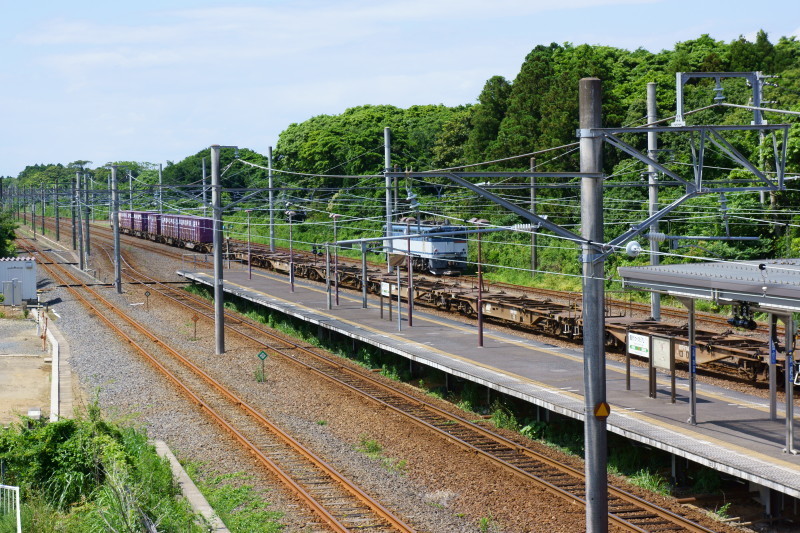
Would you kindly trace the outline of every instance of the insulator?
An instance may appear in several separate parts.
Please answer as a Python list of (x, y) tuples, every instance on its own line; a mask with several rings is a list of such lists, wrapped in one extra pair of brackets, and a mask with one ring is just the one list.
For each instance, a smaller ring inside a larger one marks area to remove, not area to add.
[(657, 242), (658, 243), (662, 243), (666, 241), (666, 234), (661, 232), (652, 232), (647, 235), (648, 240)]

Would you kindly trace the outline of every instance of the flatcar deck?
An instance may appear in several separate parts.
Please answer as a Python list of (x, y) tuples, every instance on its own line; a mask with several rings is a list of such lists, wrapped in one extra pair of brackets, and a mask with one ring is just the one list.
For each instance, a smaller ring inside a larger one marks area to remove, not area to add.
[[(492, 330), (484, 332), (484, 348), (477, 347), (477, 328), (415, 309), (411, 328), (404, 313), (399, 332), (396, 309), (391, 322), (386, 311), (380, 318), (378, 298), (369, 298), (369, 308), (363, 310), (361, 297), (342, 292), (339, 305), (328, 310), (325, 289), (317, 284), (295, 281), (295, 293), (290, 292), (288, 280), (280, 275), (254, 271), (250, 280), (246, 270), (226, 270), (223, 290), (229, 293), (418, 362), (575, 419), (583, 420), (583, 355), (579, 350), (559, 347)], [(785, 425), (780, 409), (778, 421), (769, 421), (768, 401), (716, 387), (698, 383), (697, 426), (689, 426), (688, 382), (679, 378), (677, 382), (677, 403), (670, 403), (669, 376), (659, 376), (657, 399), (648, 398), (647, 369), (632, 368), (631, 390), (627, 390), (624, 364), (607, 361), (607, 399), (611, 406), (607, 429), (630, 439), (800, 499), (800, 456), (784, 453)], [(207, 271), (178, 271), (186, 279), (213, 286), (213, 275)]]

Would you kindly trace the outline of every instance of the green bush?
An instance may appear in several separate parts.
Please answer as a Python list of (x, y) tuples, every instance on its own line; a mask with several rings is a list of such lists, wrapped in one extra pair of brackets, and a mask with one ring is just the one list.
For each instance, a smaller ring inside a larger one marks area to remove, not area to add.
[(194, 515), (184, 500), (178, 500), (179, 488), (173, 480), (169, 463), (157, 455), (144, 432), (110, 423), (102, 418), (97, 404), (91, 404), (85, 418), (65, 419), (56, 422), (36, 421), (25, 418), (10, 428), (0, 431), (0, 458), (5, 468), (4, 483), (21, 486), (23, 499), (23, 529), (33, 531), (143, 531), (150, 527), (166, 532), (203, 531), (200, 518)]

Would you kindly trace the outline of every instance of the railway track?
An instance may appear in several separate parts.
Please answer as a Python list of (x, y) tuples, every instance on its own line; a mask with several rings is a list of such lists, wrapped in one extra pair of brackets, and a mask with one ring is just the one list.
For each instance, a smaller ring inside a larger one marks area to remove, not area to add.
[[(302, 445), (160, 338), (144, 328), (115, 305), (50, 258), (45, 252), (39, 252), (40, 263), (54, 280), (65, 287), (108, 326), (147, 359), (193, 403), (223, 428), (265, 467), (282, 482), (319, 518), (320, 524), (331, 530), (343, 532), (356, 530), (373, 532), (394, 531), (408, 532), (413, 530), (320, 458)], [(23, 248), (33, 253), (36, 249), (28, 240), (20, 239)]]
[[(446, 439), (471, 452), (476, 457), (499, 466), (511, 474), (534, 484), (570, 502), (585, 505), (585, 482), (583, 472), (557, 462), (504, 437), (485, 426), (468, 421), (376, 378), (368, 372), (344, 365), (340, 359), (306, 347), (275, 334), (262, 325), (226, 310), (226, 329), (261, 346), (312, 373), (360, 395), (381, 406), (403, 416), (413, 423)], [(711, 530), (641, 499), (621, 489), (609, 486), (609, 521), (628, 531), (646, 532), (675, 531), (707, 532)], [(125, 276), (134, 283), (146, 284), (162, 296), (213, 323), (214, 315), (213, 305), (205, 300), (165, 284), (142, 272), (126, 261)]]

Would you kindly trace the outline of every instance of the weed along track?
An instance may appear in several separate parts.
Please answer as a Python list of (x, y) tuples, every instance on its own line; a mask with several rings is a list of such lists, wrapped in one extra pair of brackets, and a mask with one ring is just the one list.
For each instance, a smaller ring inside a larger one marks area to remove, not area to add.
[[(335, 531), (413, 531), (410, 527), (305, 447), (273, 424), (269, 420), (230, 391), (176, 350), (131, 318), (116, 305), (82, 282), (64, 267), (51, 260), (45, 252), (39, 252), (40, 262), (56, 282), (63, 285), (92, 312), (147, 359), (185, 395), (207, 415), (214, 420), (311, 509), (319, 521), (318, 526)], [(35, 246), (22, 238), (19, 243), (31, 253)]]
[[(346, 365), (338, 358), (308, 348), (274, 333), (264, 326), (239, 314), (226, 311), (226, 328), (277, 355), (324, 379), (377, 403), (380, 407), (401, 415), (418, 426), (469, 451), (474, 461), (487, 461), (503, 469), (511, 475), (536, 485), (565, 500), (578, 505), (585, 505), (584, 476), (582, 472), (522, 446), (500, 435), (486, 426), (466, 420), (406, 392), (369, 372)], [(643, 532), (672, 530), (707, 532), (711, 530), (615, 487), (609, 487), (609, 520), (624, 530)], [(164, 297), (187, 308), (203, 319), (213, 323), (214, 313), (213, 305), (202, 298), (159, 282), (126, 263), (125, 274), (131, 282), (144, 284)]]

